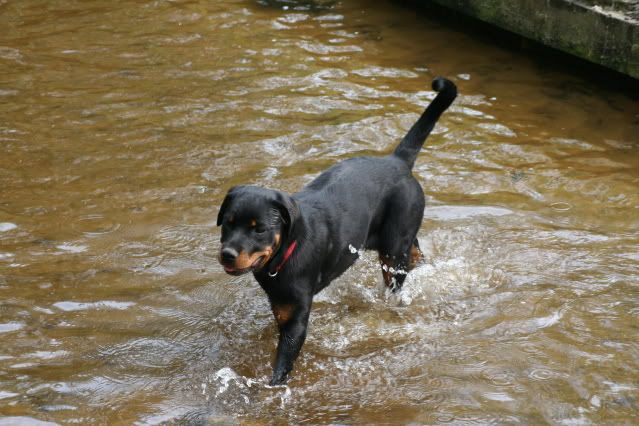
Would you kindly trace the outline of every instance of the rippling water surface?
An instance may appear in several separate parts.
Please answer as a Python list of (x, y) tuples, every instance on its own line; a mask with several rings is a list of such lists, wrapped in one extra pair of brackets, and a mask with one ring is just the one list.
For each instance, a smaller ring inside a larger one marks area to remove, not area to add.
[[(0, 403), (0, 425), (21, 422), (157, 424), (167, 421), (190, 424), (222, 423), (461, 424), (486, 423), (639, 424), (639, 108), (636, 100), (525, 53), (497, 46), (430, 17), (381, 2), (214, 1), (92, 2), (26, 0), (17, 2), (0, 1)], [(368, 254), (316, 299), (309, 336), (288, 387), (266, 388), (277, 333), (265, 297), (250, 276), (229, 277), (216, 262), (219, 232), (215, 225), (216, 209), (229, 186), (247, 182), (295, 192), (330, 164), (355, 155), (390, 152), (433, 95), (428, 86), (435, 75), (450, 76), (462, 94), (442, 119), (414, 167), (429, 199), (419, 237), (428, 261), (412, 273), (400, 297), (385, 295), (375, 255)]]

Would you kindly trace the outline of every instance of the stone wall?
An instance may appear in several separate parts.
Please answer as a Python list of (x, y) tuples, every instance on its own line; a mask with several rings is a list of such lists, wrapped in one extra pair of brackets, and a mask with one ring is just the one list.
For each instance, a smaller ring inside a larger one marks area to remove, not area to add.
[(552, 47), (639, 79), (639, 0), (606, 1), (538, 0), (422, 0), (432, 2), (447, 7)]

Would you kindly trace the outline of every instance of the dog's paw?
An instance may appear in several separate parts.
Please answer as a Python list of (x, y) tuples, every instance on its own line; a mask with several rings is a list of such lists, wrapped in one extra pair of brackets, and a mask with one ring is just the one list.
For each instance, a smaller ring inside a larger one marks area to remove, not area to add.
[(274, 373), (273, 376), (269, 382), (269, 386), (273, 386), (284, 385), (286, 382), (288, 378), (287, 373)]

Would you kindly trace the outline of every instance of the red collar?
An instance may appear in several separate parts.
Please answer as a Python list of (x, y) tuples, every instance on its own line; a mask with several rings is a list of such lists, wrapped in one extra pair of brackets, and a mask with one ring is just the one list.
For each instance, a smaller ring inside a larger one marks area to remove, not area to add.
[(289, 260), (297, 246), (297, 242), (295, 239), (291, 244), (286, 251), (282, 260), (274, 269), (274, 272), (270, 272), (267, 274), (271, 277), (275, 277), (283, 267), (288, 260)]

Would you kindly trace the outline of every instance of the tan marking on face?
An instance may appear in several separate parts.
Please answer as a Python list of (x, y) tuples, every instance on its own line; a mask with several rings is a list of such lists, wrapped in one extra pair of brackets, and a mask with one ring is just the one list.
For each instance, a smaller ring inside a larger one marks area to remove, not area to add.
[(233, 224), (235, 220), (234, 216), (230, 216), (228, 220), (229, 223), (232, 224)]
[(234, 267), (239, 270), (244, 269), (251, 268), (254, 264), (261, 257), (265, 258), (257, 265), (256, 269), (261, 268), (271, 257), (274, 249), (270, 246), (264, 249), (250, 254), (244, 251), (240, 252), (235, 262)]
[(279, 244), (280, 238), (280, 234), (275, 234), (275, 241), (273, 246), (268, 246), (261, 250), (250, 254), (244, 251), (240, 252), (233, 266), (235, 269), (240, 270), (249, 268), (253, 267), (254, 263), (261, 257), (264, 257), (254, 269), (260, 269), (273, 257), (275, 250)]
[(272, 308), (273, 313), (277, 322), (279, 326), (286, 324), (291, 318), (293, 314), (295, 306), (290, 304), (285, 304), (283, 305), (273, 305)]
[(250, 227), (256, 227), (257, 223), (258, 222), (254, 219), (253, 218), (250, 222)]

